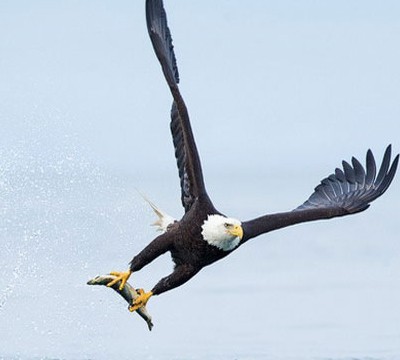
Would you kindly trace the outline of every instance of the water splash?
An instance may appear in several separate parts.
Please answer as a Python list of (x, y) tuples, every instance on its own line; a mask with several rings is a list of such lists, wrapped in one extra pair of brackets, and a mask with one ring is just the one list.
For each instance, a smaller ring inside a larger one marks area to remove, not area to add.
[[(9, 282), (6, 286), (2, 291), (0, 295), (0, 313), (2, 312), (8, 300), (12, 295), (15, 287), (17, 286), (20, 281), (20, 278), (22, 271), (23, 266), (27, 257), (27, 250), (24, 245), (22, 248), (18, 250), (17, 255), (17, 260), (13, 269), (12, 268), (11, 276), (9, 276)], [(25, 240), (23, 243), (26, 243), (26, 237)]]
[[(82, 338), (89, 348), (102, 348), (92, 337), (103, 331), (88, 325), (109, 315), (96, 313), (94, 309), (101, 303), (108, 302), (107, 296), (98, 296), (85, 286), (87, 280), (98, 273), (110, 271), (112, 267), (126, 266), (134, 252), (143, 246), (143, 242), (132, 246), (132, 242), (140, 240), (141, 233), (147, 234), (143, 224), (138, 224), (137, 218), (143, 207), (134, 188), (130, 189), (115, 177), (109, 175), (98, 166), (60, 116), (56, 114), (37, 114), (26, 122), (26, 132), (16, 135), (13, 147), (0, 147), (0, 254), (1, 258), (0, 279), (0, 333), (8, 334), (0, 339), (0, 350), (18, 354), (22, 342), (30, 354), (41, 356), (45, 353), (65, 354), (69, 351), (66, 343), (75, 341), (76, 337)], [(114, 298), (111, 306), (124, 309)], [(123, 249), (129, 249), (128, 256)], [(93, 320), (87, 318), (93, 315)]]

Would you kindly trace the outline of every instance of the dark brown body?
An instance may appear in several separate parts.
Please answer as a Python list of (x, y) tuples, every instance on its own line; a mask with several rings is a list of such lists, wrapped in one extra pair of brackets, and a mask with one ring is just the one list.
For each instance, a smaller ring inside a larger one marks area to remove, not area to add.
[(174, 270), (172, 274), (160, 280), (152, 290), (153, 294), (156, 295), (180, 285), (187, 281), (204, 267), (213, 263), (221, 259), (233, 251), (224, 251), (214, 246), (208, 244), (203, 238), (202, 233), (202, 225), (209, 215), (216, 214), (222, 215), (214, 207), (207, 195), (198, 198), (194, 203), (190, 210), (185, 214), (181, 220), (169, 225), (167, 231), (155, 239), (136, 256), (132, 259), (130, 267), (131, 271), (138, 271), (159, 256), (169, 251), (175, 264)]

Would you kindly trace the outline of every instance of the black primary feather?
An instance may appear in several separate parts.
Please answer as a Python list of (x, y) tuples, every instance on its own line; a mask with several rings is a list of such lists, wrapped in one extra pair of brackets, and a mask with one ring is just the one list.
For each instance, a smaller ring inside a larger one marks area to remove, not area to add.
[(375, 178), (376, 170), (375, 160), (371, 151), (369, 149), (366, 158), (367, 170), (366, 172), (358, 160), (353, 157), (352, 162), (353, 166), (343, 160), (343, 166), (344, 172), (338, 169), (335, 173), (322, 180), (320, 185), (316, 187), (314, 192), (306, 202), (296, 209), (297, 210), (326, 207), (339, 207), (350, 213), (358, 212), (363, 210), (374, 200), (383, 194), (387, 189), (393, 179), (398, 165), (399, 155), (396, 156), (389, 170), (391, 155), (391, 145), (389, 145), (385, 152), (378, 176)]
[(170, 31), (167, 24), (167, 18), (165, 10), (163, 6), (163, 2), (161, 0), (157, 1), (146, 1), (146, 16), (148, 31), (156, 53), (168, 83), (179, 83), (179, 74)]

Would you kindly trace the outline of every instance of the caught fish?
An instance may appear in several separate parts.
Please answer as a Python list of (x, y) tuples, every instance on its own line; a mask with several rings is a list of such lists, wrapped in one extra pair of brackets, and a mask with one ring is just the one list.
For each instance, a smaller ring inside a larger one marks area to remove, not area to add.
[[(136, 289), (132, 287), (129, 283), (126, 283), (123, 289), (119, 291), (120, 281), (110, 287), (114, 290), (119, 294), (131, 305), (133, 304), (135, 300), (139, 295)], [(100, 276), (97, 276), (87, 282), (87, 285), (102, 285), (106, 286), (110, 282), (116, 278), (115, 276), (111, 275), (104, 275)], [(143, 306), (136, 311), (146, 322), (150, 331), (151, 331), (153, 326), (152, 319), (147, 310), (145, 306)]]

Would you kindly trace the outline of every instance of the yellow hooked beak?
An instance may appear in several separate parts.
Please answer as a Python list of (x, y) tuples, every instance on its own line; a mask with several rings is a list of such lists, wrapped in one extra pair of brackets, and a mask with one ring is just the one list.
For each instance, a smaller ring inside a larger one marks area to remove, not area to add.
[(236, 237), (240, 237), (239, 238), (241, 241), (243, 237), (243, 227), (242, 229), (241, 225), (234, 225), (233, 227), (227, 230), (230, 234)]

